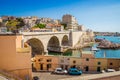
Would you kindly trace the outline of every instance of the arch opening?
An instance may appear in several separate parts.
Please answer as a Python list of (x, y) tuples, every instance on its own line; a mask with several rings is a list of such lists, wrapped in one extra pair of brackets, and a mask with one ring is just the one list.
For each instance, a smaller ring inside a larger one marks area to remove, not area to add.
[(32, 50), (32, 57), (34, 57), (36, 55), (43, 55), (44, 53), (44, 47), (42, 43), (39, 39), (35, 38), (31, 38), (33, 39), (29, 39), (26, 43), (31, 46)]
[(56, 52), (60, 52), (61, 48), (60, 50), (60, 44), (58, 38), (55, 36), (51, 37), (51, 38), (48, 43), (47, 49), (49, 52), (52, 51)]
[(69, 42), (67, 34), (66, 36), (65, 34), (62, 40), (62, 46), (69, 46)]

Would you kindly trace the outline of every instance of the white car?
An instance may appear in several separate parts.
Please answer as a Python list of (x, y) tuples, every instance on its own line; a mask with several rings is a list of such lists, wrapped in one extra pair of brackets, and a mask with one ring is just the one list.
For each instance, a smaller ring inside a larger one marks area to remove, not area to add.
[(107, 69), (107, 72), (115, 72), (115, 70), (113, 69)]
[(66, 70), (61, 69), (63, 68), (57, 68), (51, 73), (54, 74), (67, 74), (69, 72)]

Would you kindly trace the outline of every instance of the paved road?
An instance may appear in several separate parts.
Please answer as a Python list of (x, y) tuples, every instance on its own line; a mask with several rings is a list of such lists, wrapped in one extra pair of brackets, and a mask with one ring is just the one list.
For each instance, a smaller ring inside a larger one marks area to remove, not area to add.
[(77, 75), (71, 76), (73, 75), (62, 75), (52, 74), (49, 72), (33, 72), (33, 76), (37, 76), (41, 79), (39, 80), (55, 80), (69, 78), (80, 77), (80, 76), (93, 75), (91, 74), (87, 74)]
[(9, 80), (5, 78), (6, 77), (0, 76), (0, 80)]

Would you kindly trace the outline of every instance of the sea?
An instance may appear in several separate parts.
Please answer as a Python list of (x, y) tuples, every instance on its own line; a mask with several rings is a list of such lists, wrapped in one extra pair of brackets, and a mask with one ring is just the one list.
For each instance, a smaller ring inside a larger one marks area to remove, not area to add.
[[(97, 51), (94, 51), (94, 54), (95, 58), (117, 58), (118, 59), (119, 58), (120, 60), (120, 49), (101, 49), (99, 47)], [(69, 50), (63, 53), (50, 52), (48, 53), (49, 55), (62, 56), (76, 57), (80, 57), (81, 55), (81, 51), (79, 50)], [(105, 39), (111, 41), (111, 42), (120, 44), (120, 37), (118, 36), (95, 36), (95, 40), (96, 38), (99, 39)], [(88, 48), (83, 48), (82, 51), (91, 51), (91, 47), (86, 47)], [(96, 42), (95, 45), (94, 43), (92, 47), (97, 48), (97, 44), (98, 45)]]
[[(120, 49), (99, 49), (99, 50), (95, 52), (95, 57), (98, 58), (105, 58), (103, 57), (108, 58), (120, 58)], [(116, 43), (120, 44), (120, 36), (96, 36), (95, 39), (97, 38), (98, 39), (105, 39), (114, 43)], [(94, 44), (93, 47), (97, 47), (98, 44)]]

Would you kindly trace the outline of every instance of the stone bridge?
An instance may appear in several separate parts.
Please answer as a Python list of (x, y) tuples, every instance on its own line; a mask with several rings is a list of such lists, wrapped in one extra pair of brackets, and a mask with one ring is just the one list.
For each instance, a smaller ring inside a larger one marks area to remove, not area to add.
[(73, 47), (77, 44), (81, 37), (85, 32), (78, 31), (76, 32), (68, 31), (66, 32), (22, 32), (23, 38), (23, 43), (27, 43), (32, 47), (32, 51), (33, 49), (35, 53), (40, 53), (44, 54), (48, 52), (49, 51), (51, 51), (62, 52), (63, 48), (69, 47)]

